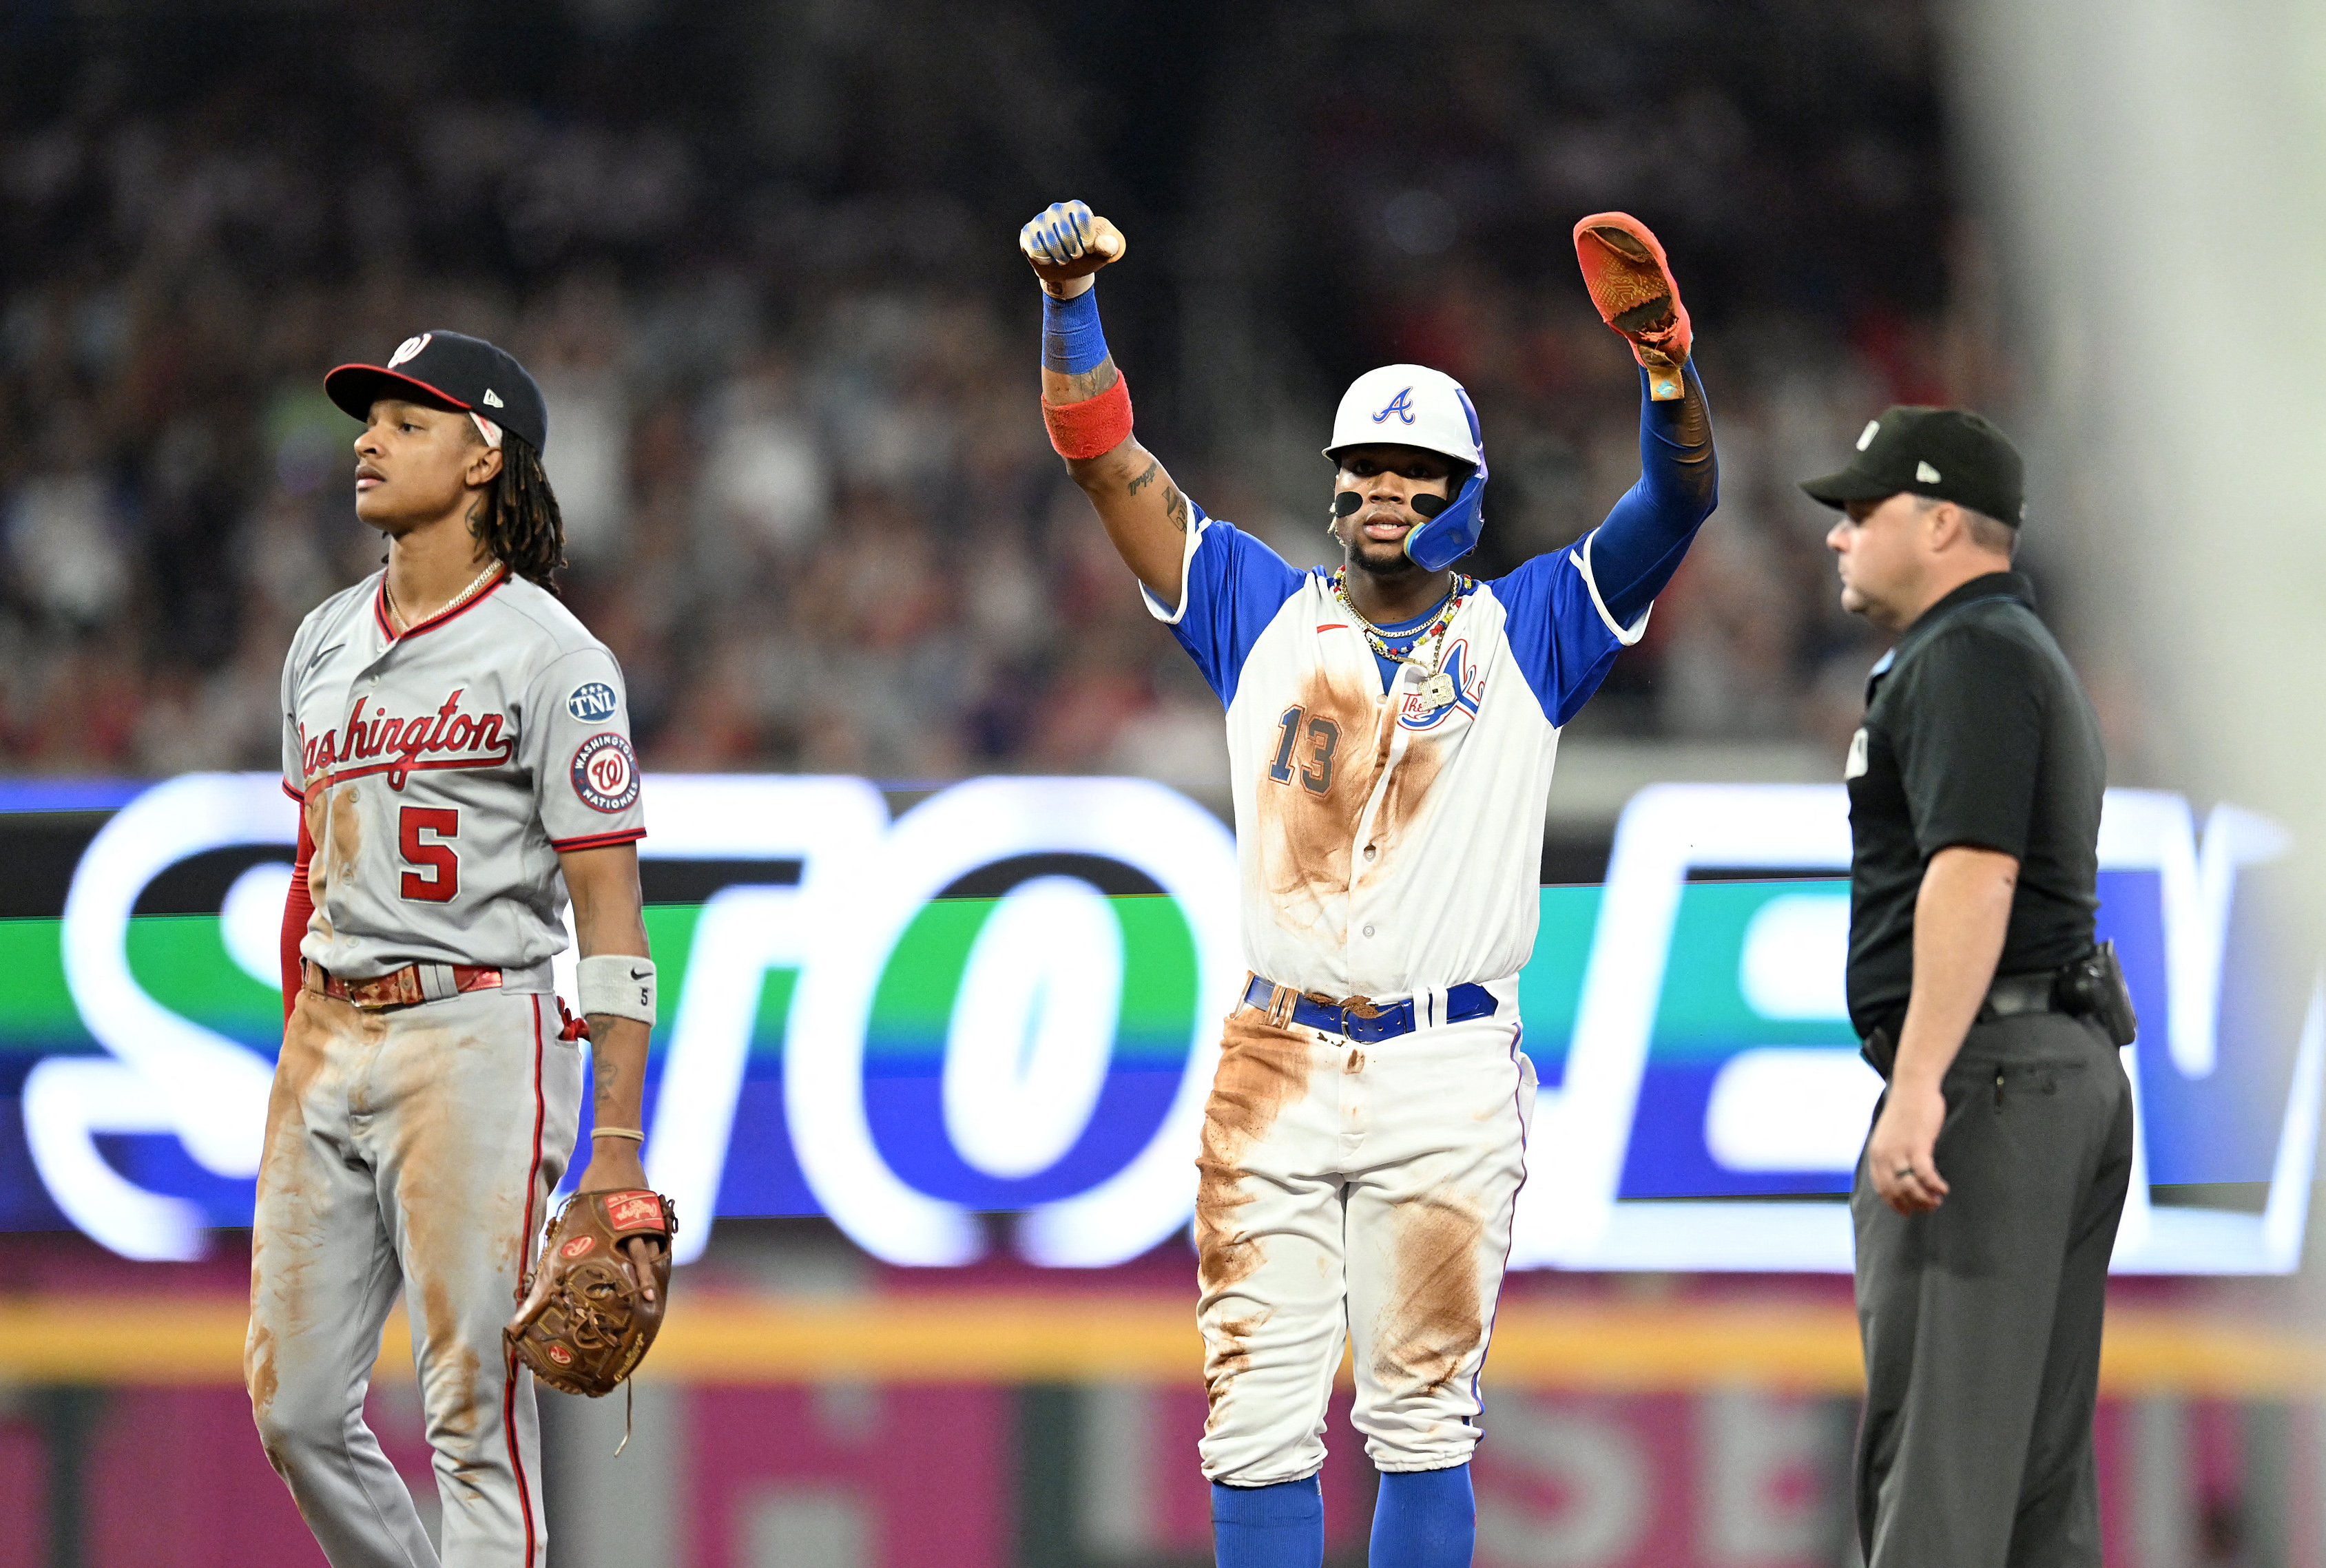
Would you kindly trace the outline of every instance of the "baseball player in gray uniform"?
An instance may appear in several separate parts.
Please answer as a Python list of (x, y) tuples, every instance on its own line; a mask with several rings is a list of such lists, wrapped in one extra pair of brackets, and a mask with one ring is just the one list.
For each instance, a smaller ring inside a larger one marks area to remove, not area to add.
[[(642, 1189), (640, 1093), (656, 993), (638, 896), (635, 841), (645, 832), (620, 669), (555, 595), (563, 526), (541, 464), (547, 414), (536, 385), (511, 356), (477, 339), (437, 330), (407, 339), (385, 366), (343, 365), (326, 377), (326, 393), (365, 426), (356, 441), (356, 513), (387, 539), (386, 568), (313, 610), (294, 637), (282, 677), (284, 782), (304, 813), (284, 937), (286, 1021), (258, 1177), (246, 1378), (265, 1449), (332, 1564), (402, 1568), (438, 1563), (412, 1498), (362, 1417), (368, 1376), (393, 1299), (405, 1289), (440, 1497), (442, 1563), (534, 1568), (545, 1548), (532, 1378), (502, 1345), (549, 1195), (565, 1171), (578, 1127), (585, 1034), (595, 1066), (593, 1152), (579, 1190)], [(569, 895), (581, 946), (581, 1025), (570, 1020), (551, 983)]]

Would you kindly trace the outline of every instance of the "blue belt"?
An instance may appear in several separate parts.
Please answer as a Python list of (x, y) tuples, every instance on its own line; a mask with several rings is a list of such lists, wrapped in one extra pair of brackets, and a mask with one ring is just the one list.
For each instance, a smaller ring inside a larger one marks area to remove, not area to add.
[[(1419, 1027), (1413, 998), (1379, 1005), (1359, 997), (1338, 1003), (1321, 1001), (1254, 975), (1242, 997), (1245, 1005), (1263, 1010), (1279, 1028), (1292, 1024), (1363, 1042), (1373, 1042), (1410, 1034)], [(1486, 986), (1465, 982), (1447, 988), (1443, 1014), (1427, 1020), (1435, 1025), (1492, 1016), (1499, 1005)]]

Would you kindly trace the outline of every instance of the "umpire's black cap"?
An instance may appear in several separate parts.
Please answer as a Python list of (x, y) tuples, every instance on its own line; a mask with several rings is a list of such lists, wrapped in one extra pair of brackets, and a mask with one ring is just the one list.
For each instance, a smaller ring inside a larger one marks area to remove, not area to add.
[(1984, 417), (1964, 409), (1895, 404), (1866, 425), (1856, 443), (1857, 456), (1843, 471), (1800, 482), (1804, 492), (1826, 506), (1838, 508), (1852, 501), (1879, 501), (1902, 492), (1952, 501), (2015, 528), (2024, 523), (2024, 463), (2014, 445)]
[(353, 364), (338, 366), (326, 375), (323, 389), (333, 403), (358, 420), (368, 420), (371, 404), (382, 398), (416, 398), (480, 415), (530, 443), (537, 451), (545, 448), (547, 417), (544, 400), (535, 380), (509, 353), (483, 339), (446, 330), (430, 330), (404, 340), (385, 366)]

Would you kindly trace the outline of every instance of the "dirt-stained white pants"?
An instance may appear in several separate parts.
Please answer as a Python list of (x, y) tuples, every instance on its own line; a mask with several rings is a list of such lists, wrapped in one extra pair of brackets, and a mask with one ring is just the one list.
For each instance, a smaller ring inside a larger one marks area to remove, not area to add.
[(1323, 1465), (1325, 1410), (1346, 1337), (1354, 1342), (1356, 1421), (1375, 1466), (1389, 1472), (1440, 1469), (1466, 1462), (1479, 1437), (1479, 1380), (1507, 1254), (1535, 1088), (1512, 1004), (1494, 1016), (1367, 1044), (1270, 1022), (1263, 1009), (1243, 1007), (1229, 1017), (1203, 1133), (1196, 1232), (1210, 1412), (1200, 1450), (1206, 1478), (1236, 1486), (1261, 1486), (1305, 1478)]
[(532, 1375), (506, 1357), (499, 1332), (515, 1308), (520, 1276), (577, 1132), (582, 1072), (579, 1045), (560, 1040), (559, 1008), (548, 995), (488, 990), (370, 1014), (312, 991), (302, 994), (288, 1026), (273, 1088), (253, 1232), (252, 1307), (245, 1372), (264, 1448), (334, 1568), (423, 1568), (437, 1563), (409, 1493), (363, 1418), (363, 1403), (386, 1315), (401, 1286), (406, 1294), (424, 1415), (442, 1503), (442, 1562), (449, 1568), (539, 1568), (546, 1555)]

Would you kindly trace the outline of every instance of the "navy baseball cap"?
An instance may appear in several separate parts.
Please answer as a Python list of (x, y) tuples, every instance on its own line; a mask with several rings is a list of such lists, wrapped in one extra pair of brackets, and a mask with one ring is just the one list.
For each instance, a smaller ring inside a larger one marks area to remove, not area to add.
[(327, 373), (323, 389), (333, 403), (358, 420), (368, 420), (371, 404), (383, 398), (402, 398), (435, 403), (480, 416), (525, 440), (537, 450), (544, 450), (547, 421), (544, 399), (534, 379), (510, 354), (484, 339), (446, 330), (432, 330), (405, 339), (384, 366), (345, 364)]
[(1902, 492), (1958, 503), (2017, 529), (2024, 522), (2024, 464), (2014, 444), (1988, 421), (1970, 410), (1896, 404), (1867, 424), (1856, 441), (1856, 456), (1847, 468), (1833, 474), (1800, 482), (1802, 490), (1819, 502), (1838, 509), (1854, 501), (1879, 501)]

